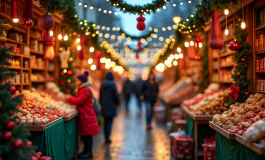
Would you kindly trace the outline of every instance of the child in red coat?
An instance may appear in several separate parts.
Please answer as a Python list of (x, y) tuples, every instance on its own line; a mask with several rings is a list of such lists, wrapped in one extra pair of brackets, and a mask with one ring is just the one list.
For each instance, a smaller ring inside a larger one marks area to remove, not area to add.
[(88, 73), (87, 71), (82, 74), (78, 75), (76, 78), (76, 86), (78, 87), (78, 91), (76, 95), (77, 96), (73, 96), (67, 97), (67, 101), (72, 104), (77, 106), (78, 112), (79, 110), (78, 125), (78, 133), (81, 137), (84, 142), (84, 151), (80, 154), (78, 156), (79, 159), (84, 159), (91, 158), (93, 157), (92, 150), (93, 142), (92, 135), (95, 135), (100, 133), (99, 128), (98, 126), (96, 114), (94, 110), (93, 101), (93, 97), (91, 92), (89, 88), (91, 84), (88, 80)]

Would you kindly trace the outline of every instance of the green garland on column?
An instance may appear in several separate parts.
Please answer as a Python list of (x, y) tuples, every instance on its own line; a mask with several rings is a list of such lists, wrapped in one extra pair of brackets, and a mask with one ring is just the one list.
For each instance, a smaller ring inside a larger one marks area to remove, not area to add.
[(243, 102), (247, 99), (249, 95), (248, 88), (249, 83), (249, 79), (247, 76), (248, 66), (250, 58), (252, 54), (250, 51), (250, 45), (246, 40), (248, 34), (246, 30), (241, 29), (239, 25), (237, 24), (235, 32), (235, 36), (236, 40), (243, 46), (239, 50), (234, 53), (234, 57), (235, 67), (234, 74), (231, 75), (234, 80), (233, 84), (230, 87), (230, 104), (232, 104), (236, 102)]
[(209, 83), (209, 78), (208, 61), (208, 46), (209, 45), (205, 44), (202, 49), (201, 56), (202, 54), (202, 59), (201, 64), (199, 68), (200, 70), (200, 74), (198, 78), (199, 80), (198, 84), (198, 88), (197, 93), (203, 93), (206, 88), (208, 87)]

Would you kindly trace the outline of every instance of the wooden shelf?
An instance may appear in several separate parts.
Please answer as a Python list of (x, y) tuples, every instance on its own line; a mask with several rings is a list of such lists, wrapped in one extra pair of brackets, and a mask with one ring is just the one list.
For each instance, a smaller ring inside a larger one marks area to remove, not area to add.
[(220, 68), (227, 68), (234, 67), (234, 64), (232, 63), (230, 64), (228, 64), (220, 66)]
[(17, 85), (15, 86), (20, 85), (21, 85), (21, 83), (13, 83), (13, 85)]
[(32, 83), (45, 83), (47, 81), (43, 80), (31, 80)]
[(260, 70), (262, 71), (254, 71), (257, 73), (265, 73), (265, 70)]
[(12, 52), (6, 52), (9, 54), (13, 56), (15, 56), (20, 57), (24, 55), (20, 54), (16, 54)]
[(54, 72), (54, 70), (48, 70), (48, 72)]
[(258, 54), (265, 54), (265, 49), (261, 50), (259, 50), (254, 53)]
[(42, 52), (30, 50), (30, 54), (31, 53), (39, 55), (43, 55), (45, 53)]
[(46, 69), (42, 68), (30, 68), (33, 70), (44, 71)]
[(23, 68), (23, 70), (28, 71), (31, 69), (29, 68)]
[(11, 69), (20, 70), (23, 69), (21, 67), (17, 67), (10, 66), (7, 68)]
[(32, 84), (29, 83), (24, 83), (21, 85), (26, 85), (27, 86)]
[(16, 42), (18, 41), (7, 38), (7, 42), (13, 43), (21, 45), (25, 45), (25, 43), (21, 42)]
[(265, 94), (265, 92), (263, 91), (256, 91), (257, 93), (261, 93)]
[(263, 29), (265, 29), (265, 25), (262, 26), (254, 29), (257, 31)]
[(32, 39), (40, 39), (40, 37), (35, 36), (31, 34), (30, 37)]
[(220, 53), (220, 57), (225, 57), (231, 55), (235, 54), (234, 53), (233, 51), (231, 52), (232, 51), (228, 51), (230, 52)]

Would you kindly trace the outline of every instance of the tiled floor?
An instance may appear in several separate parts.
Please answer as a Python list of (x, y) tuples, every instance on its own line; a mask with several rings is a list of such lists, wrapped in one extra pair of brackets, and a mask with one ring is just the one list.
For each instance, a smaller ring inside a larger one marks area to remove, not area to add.
[(170, 147), (168, 135), (163, 126), (156, 125), (154, 122), (153, 126), (153, 130), (149, 131), (145, 130), (144, 106), (141, 112), (135, 105), (135, 103), (133, 99), (130, 104), (130, 111), (127, 115), (123, 110), (115, 119), (111, 137), (112, 143), (111, 145), (105, 145), (104, 143), (103, 134), (94, 137), (94, 160), (170, 160)]

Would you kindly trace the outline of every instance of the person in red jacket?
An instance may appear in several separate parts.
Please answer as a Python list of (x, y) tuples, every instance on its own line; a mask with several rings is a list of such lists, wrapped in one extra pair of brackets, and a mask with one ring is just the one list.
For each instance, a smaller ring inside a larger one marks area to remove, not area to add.
[(87, 71), (82, 74), (78, 75), (76, 78), (76, 85), (78, 89), (76, 96), (73, 96), (67, 97), (67, 101), (71, 104), (76, 105), (79, 112), (78, 123), (78, 133), (81, 137), (84, 143), (84, 149), (82, 153), (78, 155), (79, 160), (80, 159), (85, 159), (94, 157), (93, 156), (92, 152), (93, 142), (92, 135), (95, 135), (100, 133), (99, 129), (96, 114), (94, 110), (93, 101), (93, 97), (91, 92), (89, 88), (91, 84), (88, 80), (88, 73)]

